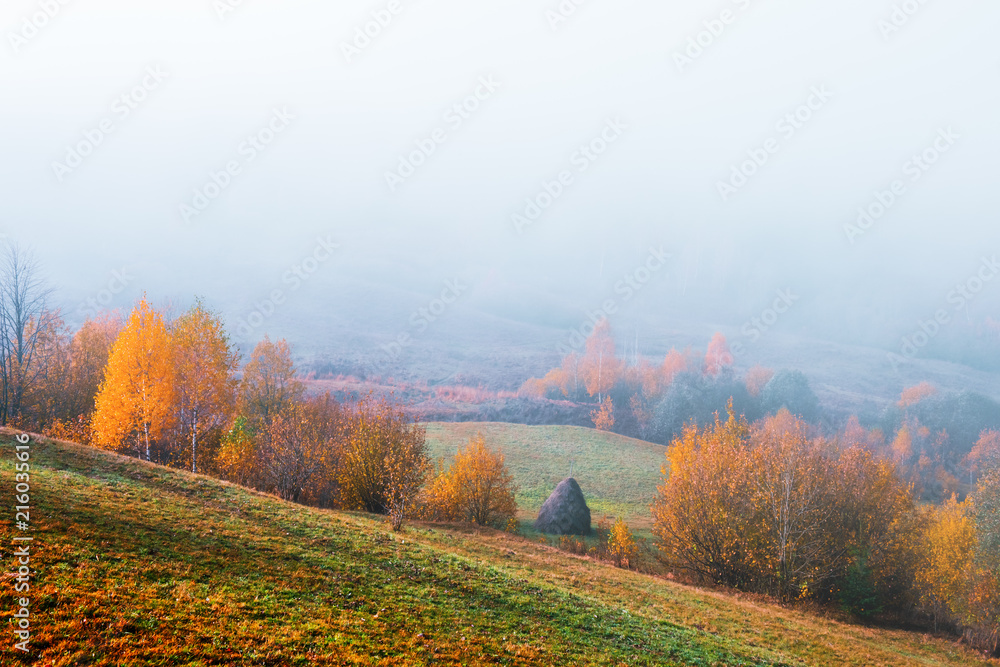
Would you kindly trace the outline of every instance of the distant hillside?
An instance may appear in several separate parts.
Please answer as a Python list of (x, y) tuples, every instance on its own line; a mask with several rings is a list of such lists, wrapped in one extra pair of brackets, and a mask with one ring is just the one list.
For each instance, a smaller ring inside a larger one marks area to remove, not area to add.
[[(920, 634), (854, 626), (799, 611), (691, 588), (583, 559), (504, 533), (418, 525), (394, 535), (378, 517), (308, 508), (207, 478), (156, 466), (79, 445), (35, 440), (31, 448), (32, 522), (31, 661), (52, 666), (285, 665), (806, 665), (822, 667), (901, 665), (987, 665), (953, 642)], [(12, 495), (13, 449), (9, 433), (0, 438), (0, 462), (4, 493)], [(0, 540), (12, 545), (12, 511), (0, 518)], [(20, 663), (9, 643), (1, 649), (3, 665)], [(4, 588), (5, 604), (11, 606), (9, 582)]]
[[(424, 382), (430, 385), (460, 385), (497, 391), (516, 391), (529, 377), (540, 377), (561, 361), (556, 347), (567, 342), (570, 331), (586, 321), (582, 310), (552, 306), (549, 321), (490, 313), (465, 302), (393, 355), (385, 351), (400, 333), (406, 333), (410, 308), (422, 304), (417, 294), (388, 306), (363, 289), (327, 310), (288, 311), (288, 318), (268, 324), (271, 335), (288, 336), (304, 369), (322, 376), (352, 375), (361, 378), (382, 377), (385, 391), (396, 390), (400, 383)], [(757, 364), (776, 369), (798, 369), (806, 375), (825, 408), (836, 417), (876, 412), (898, 399), (903, 388), (928, 380), (942, 390), (975, 391), (1000, 400), (1000, 373), (931, 358), (925, 353), (895, 367), (888, 357), (889, 351), (899, 352), (898, 343), (886, 348), (855, 345), (796, 334), (796, 328), (782, 323), (756, 340), (746, 337), (738, 326), (695, 319), (690, 316), (657, 308), (642, 309), (633, 304), (633, 309), (611, 320), (621, 354), (627, 350), (658, 361), (672, 348), (704, 350), (715, 332), (723, 332), (731, 345), (741, 344), (745, 350), (735, 359), (738, 374)], [(508, 420), (501, 414), (477, 417), (483, 419)], [(581, 423), (574, 415), (561, 423)], [(351, 312), (365, 312), (364, 317), (352, 317)], [(440, 419), (453, 419), (440, 410)]]

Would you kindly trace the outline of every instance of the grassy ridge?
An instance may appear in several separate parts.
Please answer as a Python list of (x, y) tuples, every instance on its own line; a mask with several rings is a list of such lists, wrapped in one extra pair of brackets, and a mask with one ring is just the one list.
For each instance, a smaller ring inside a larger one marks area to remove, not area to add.
[(580, 484), (595, 519), (602, 516), (622, 516), (633, 526), (649, 526), (650, 509), (661, 475), (661, 467), (665, 462), (665, 447), (611, 433), (573, 426), (531, 426), (503, 423), (437, 423), (427, 424), (427, 444), (433, 458), (450, 462), (456, 451), (478, 432), (482, 432), (491, 446), (500, 448), (504, 452), (507, 464), (520, 488), (517, 499), (521, 511), (533, 518), (558, 482), (569, 475), (572, 461), (572, 473)]
[[(581, 559), (502, 533), (477, 534), (434, 526), (417, 526), (393, 536), (378, 518), (302, 507), (207, 478), (162, 468), (77, 445), (36, 441), (32, 448), (33, 598), (34, 657), (52, 665), (481, 665), (804, 665), (977, 664), (974, 656), (949, 642), (913, 634), (864, 629), (692, 589)], [(13, 459), (9, 437), (0, 446), (0, 494), (12, 495)], [(0, 542), (11, 545), (12, 515), (0, 518)], [(1, 664), (15, 664), (11, 641), (0, 649)], [(2, 603), (11, 608), (11, 588), (5, 581)]]

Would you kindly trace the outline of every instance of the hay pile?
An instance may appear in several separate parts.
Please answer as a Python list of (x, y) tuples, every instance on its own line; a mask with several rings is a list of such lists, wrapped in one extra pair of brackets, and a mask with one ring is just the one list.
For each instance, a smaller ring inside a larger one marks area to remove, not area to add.
[(589, 535), (591, 531), (591, 514), (578, 483), (572, 478), (566, 478), (560, 483), (542, 506), (535, 524), (536, 530), (549, 534), (564, 535)]

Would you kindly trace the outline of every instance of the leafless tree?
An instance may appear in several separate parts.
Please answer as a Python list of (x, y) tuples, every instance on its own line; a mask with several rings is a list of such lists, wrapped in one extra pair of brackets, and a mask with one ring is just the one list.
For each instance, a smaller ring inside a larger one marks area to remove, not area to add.
[(39, 266), (32, 252), (13, 242), (0, 253), (0, 424), (5, 425), (19, 416), (25, 392), (44, 366), (38, 358), (40, 337), (51, 325), (56, 314), (49, 311), (47, 306), (51, 290), (41, 275)]

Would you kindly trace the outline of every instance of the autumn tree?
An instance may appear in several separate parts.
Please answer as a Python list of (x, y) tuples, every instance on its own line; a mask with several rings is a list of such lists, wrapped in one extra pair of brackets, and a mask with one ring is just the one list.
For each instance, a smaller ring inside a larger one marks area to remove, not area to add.
[(0, 426), (20, 417), (24, 394), (29, 391), (44, 369), (45, 336), (52, 332), (59, 314), (48, 307), (51, 290), (42, 276), (40, 267), (32, 252), (15, 243), (7, 246), (0, 257)]
[(866, 591), (877, 597), (896, 591), (902, 576), (892, 563), (905, 561), (899, 527), (904, 526), (914, 507), (910, 488), (899, 479), (891, 463), (875, 461), (869, 453), (851, 447), (844, 451), (810, 434), (808, 425), (785, 410), (753, 427), (735, 416), (730, 405), (727, 421), (704, 427), (689, 426), (668, 450), (664, 478), (653, 507), (654, 531), (661, 541), (661, 548), (677, 567), (717, 583), (775, 594), (785, 599), (804, 595), (826, 599), (850, 582), (853, 592), (850, 601), (855, 610), (862, 610)]
[(590, 415), (596, 429), (603, 431), (610, 431), (614, 426), (615, 422), (613, 405), (611, 397), (607, 396), (596, 410), (591, 411)]
[(936, 387), (928, 382), (921, 382), (918, 385), (904, 389), (897, 405), (901, 408), (906, 408), (917, 404), (926, 398), (935, 395), (937, 391)]
[(852, 415), (848, 420), (841, 434), (840, 439), (842, 445), (848, 448), (855, 448), (865, 450), (871, 452), (883, 452), (886, 438), (880, 429), (868, 429), (862, 426), (856, 416)]
[(117, 451), (133, 440), (139, 458), (151, 459), (152, 444), (170, 428), (175, 391), (171, 339), (162, 314), (151, 307), (144, 296), (132, 311), (125, 326), (118, 336), (110, 354), (103, 381), (97, 397), (92, 429), (94, 442), (99, 447)]
[(936, 626), (942, 624), (962, 632), (971, 645), (984, 649), (994, 656), (1000, 655), (1000, 559), (996, 531), (1000, 480), (992, 470), (979, 484), (974, 498), (959, 503), (954, 496), (941, 505), (927, 509), (928, 519), (920, 543), (920, 559), (916, 577), (916, 588), (922, 610), (933, 618)]
[(748, 393), (755, 398), (759, 397), (768, 383), (774, 377), (774, 371), (756, 364), (748, 370), (744, 380)]
[(960, 503), (953, 497), (941, 506), (930, 510), (930, 518), (924, 538), (923, 559), (917, 573), (916, 584), (922, 608), (935, 619), (935, 623), (963, 620), (969, 620), (968, 595), (976, 540), (975, 527), (968, 503)]
[(231, 347), (221, 319), (205, 309), (199, 300), (194, 306), (174, 323), (172, 329), (172, 352), (175, 392), (174, 391), (176, 417), (180, 436), (190, 444), (190, 465), (192, 472), (197, 472), (199, 445), (207, 433), (217, 445), (222, 429), (232, 417), (235, 401), (236, 382), (234, 375), (238, 365), (237, 355)]
[(705, 358), (705, 371), (707, 375), (714, 376), (718, 375), (725, 368), (732, 366), (734, 359), (725, 337), (722, 333), (718, 332), (714, 335), (708, 346)]
[(369, 396), (361, 400), (347, 416), (347, 430), (343, 445), (338, 479), (343, 507), (387, 515), (393, 507), (405, 513), (412, 507), (412, 503), (428, 471), (429, 460), (426, 453), (425, 434), (424, 428), (386, 400)]
[(839, 543), (835, 540), (837, 512), (836, 500), (833, 496), (834, 463), (824, 450), (824, 442), (809, 437), (807, 425), (784, 409), (763, 422), (755, 429), (750, 464), (755, 515), (759, 517), (762, 542), (760, 553), (763, 564), (762, 573), (773, 581), (774, 592), (785, 597), (804, 585), (814, 586), (827, 582), (843, 564), (847, 549), (847, 542)]
[[(45, 432), (58, 422), (63, 415), (69, 392), (68, 376), (71, 363), (70, 334), (58, 311), (44, 314), (41, 318), (29, 322), (28, 335), (36, 339), (32, 371), (18, 380), (23, 382), (18, 400), (18, 414), (14, 419), (22, 426)], [(42, 327), (36, 332), (35, 327)]]
[(745, 490), (749, 485), (746, 457), (749, 447), (750, 425), (730, 411), (726, 421), (717, 420), (703, 429), (690, 424), (667, 450), (667, 461), (662, 470), (664, 478), (652, 507), (655, 533), (660, 540), (660, 548), (674, 565), (699, 577), (732, 586), (747, 585), (749, 540), (752, 536), (744, 519), (750, 512)]
[(340, 502), (338, 479), (347, 424), (345, 408), (328, 394), (296, 400), (265, 424), (255, 424), (243, 415), (238, 416), (231, 427), (222, 437), (216, 460), (216, 467), (224, 479), (274, 494), (284, 499), (320, 507), (338, 507)]
[(95, 407), (95, 399), (104, 375), (111, 348), (122, 325), (117, 314), (107, 314), (96, 319), (88, 319), (76, 333), (71, 336), (59, 317), (51, 318), (49, 329), (39, 339), (40, 358), (43, 362), (36, 382), (31, 385), (25, 399), (27, 419), (38, 429), (52, 437), (84, 443), (90, 443), (90, 419)]
[(690, 371), (688, 357), (672, 348), (665, 357), (661, 367), (661, 387), (664, 389), (670, 385), (678, 374)]
[(328, 394), (298, 401), (284, 412), (274, 417), (259, 441), (258, 453), (265, 489), (286, 499), (324, 507), (335, 506), (339, 501), (338, 476), (343, 459), (343, 443), (347, 427), (344, 408)]
[(260, 460), (261, 448), (257, 439), (259, 435), (257, 430), (247, 417), (240, 414), (222, 438), (216, 460), (216, 468), (223, 479), (245, 486), (262, 489), (264, 485), (262, 472), (263, 467)]
[(965, 459), (965, 465), (969, 468), (970, 477), (995, 470), (1000, 470), (1000, 431), (992, 430), (984, 430), (975, 444)]
[(588, 393), (592, 397), (596, 396), (599, 403), (603, 402), (604, 396), (615, 384), (624, 366), (623, 362), (616, 357), (615, 343), (608, 320), (606, 318), (599, 321), (585, 343), (585, 353), (580, 362), (580, 374)]
[(904, 424), (897, 433), (891, 445), (891, 450), (893, 458), (897, 464), (901, 465), (909, 461), (913, 453), (913, 441), (910, 429), (908, 425)]
[(95, 408), (95, 402), (113, 346), (122, 328), (121, 315), (117, 312), (109, 312), (86, 320), (73, 336), (70, 346), (70, 363), (66, 402), (63, 413), (70, 418), (78, 416), (89, 417)]
[(254, 348), (249, 361), (243, 369), (243, 376), (239, 388), (239, 411), (256, 424), (267, 424), (271, 419), (289, 408), (304, 393), (304, 386), (296, 378), (296, 372), (288, 343), (283, 339), (273, 342), (265, 335), (264, 339)]
[(439, 473), (428, 491), (428, 501), (431, 516), (438, 519), (466, 521), (480, 525), (504, 529), (516, 515), (517, 507), (515, 499), (517, 487), (506, 465), (502, 452), (491, 450), (481, 433), (469, 439), (465, 447), (458, 451), (450, 468)]
[(638, 549), (633, 535), (625, 521), (619, 516), (609, 531), (607, 545), (608, 553), (616, 566), (628, 569), (632, 563), (633, 564), (638, 553)]

